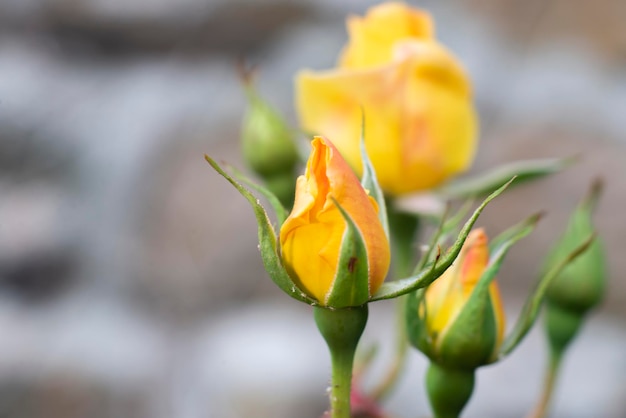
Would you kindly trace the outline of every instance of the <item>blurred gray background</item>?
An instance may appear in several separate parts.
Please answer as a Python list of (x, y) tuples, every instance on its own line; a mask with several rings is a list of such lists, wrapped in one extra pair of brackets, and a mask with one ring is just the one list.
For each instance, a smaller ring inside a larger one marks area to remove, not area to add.
[[(294, 123), (292, 78), (299, 68), (330, 69), (346, 38), (343, 20), (348, 12), (362, 14), (373, 1), (339, 0), (0, 0), (0, 417), (23, 418), (240, 418), (302, 418), (319, 416), (325, 407), (329, 370), (326, 349), (313, 324), (310, 308), (287, 299), (265, 276), (257, 249), (255, 221), (247, 203), (203, 161), (203, 152), (243, 167), (238, 152), (239, 127), (245, 104), (234, 66), (242, 56), (258, 66), (258, 88)], [(544, 253), (564, 226), (568, 215), (595, 175), (604, 177), (608, 186), (597, 216), (597, 226), (607, 245), (611, 276), (606, 304), (591, 320), (567, 358), (553, 416), (563, 418), (626, 418), (626, 281), (626, 219), (626, 2), (619, 0), (462, 0), (443, 2), (426, 0), (413, 3), (434, 13), (439, 38), (462, 58), (473, 78), (483, 132), (474, 172), (516, 159), (580, 155), (580, 162), (574, 168), (532, 185), (521, 187), (494, 202), (479, 221), (493, 235), (538, 209), (549, 211), (539, 228), (512, 251), (499, 277), (511, 323), (536, 275)], [(544, 356), (542, 335), (537, 329), (505, 363), (479, 371), (477, 388), (466, 417), (524, 417), (539, 394)], [(429, 416), (422, 385), (425, 360), (413, 352), (400, 389), (387, 408), (397, 417)], [(380, 343), (382, 353), (369, 377), (372, 381), (385, 370), (391, 348), (392, 304), (373, 304), (364, 344)]]

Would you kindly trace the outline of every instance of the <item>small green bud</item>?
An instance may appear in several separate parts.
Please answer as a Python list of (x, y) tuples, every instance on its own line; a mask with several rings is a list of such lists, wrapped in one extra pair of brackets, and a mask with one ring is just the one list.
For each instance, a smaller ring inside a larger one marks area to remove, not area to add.
[[(604, 293), (607, 276), (604, 250), (600, 241), (597, 236), (587, 250), (565, 267), (562, 271), (551, 283), (546, 296), (546, 306), (545, 327), (551, 350), (558, 355), (562, 354), (577, 334), (587, 313), (601, 302)], [(549, 255), (546, 264), (546, 270), (550, 269), (557, 260), (563, 257), (588, 236), (594, 233), (592, 217), (602, 186), (600, 182), (595, 182), (589, 194), (574, 211), (565, 232)]]
[[(562, 309), (574, 312), (582, 316), (601, 302), (604, 294), (607, 275), (604, 248), (597, 237), (587, 250), (567, 266), (563, 270), (552, 282), (548, 290), (547, 297), (547, 303), (557, 305)], [(561, 259), (570, 252), (581, 242), (593, 233), (592, 215), (601, 190), (601, 182), (595, 182), (587, 198), (577, 207), (572, 216), (565, 232), (549, 254), (546, 264), (546, 271), (550, 268), (556, 260)]]
[(248, 99), (248, 109), (243, 121), (242, 132), (242, 153), (247, 164), (262, 178), (275, 178), (283, 175), (294, 176), (294, 170), (299, 160), (297, 148), (293, 138), (293, 134), (278, 112), (274, 109), (261, 98), (252, 85), (249, 84), (245, 86)]

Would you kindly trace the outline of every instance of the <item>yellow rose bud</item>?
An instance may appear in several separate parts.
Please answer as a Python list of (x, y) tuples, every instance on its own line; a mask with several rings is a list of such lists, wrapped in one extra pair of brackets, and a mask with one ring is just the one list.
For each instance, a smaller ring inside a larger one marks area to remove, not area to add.
[(306, 130), (331, 137), (350, 165), (360, 172), (361, 166), (359, 147), (362, 111), (366, 114), (365, 143), (381, 186), (385, 192), (396, 195), (429, 188), (466, 169), (472, 162), (476, 148), (477, 124), (468, 77), (457, 59), (446, 49), (433, 39), (433, 25), (429, 15), (402, 3), (390, 2), (372, 8), (365, 18), (351, 17), (348, 21), (350, 40), (339, 59), (339, 68), (322, 72), (303, 71), (296, 78), (296, 104), (302, 126)]
[[(348, 225), (337, 204), (349, 215), (359, 232), (367, 253), (367, 284), (369, 296), (375, 293), (383, 282), (390, 264), (390, 249), (383, 227), (377, 216), (378, 208), (375, 200), (368, 195), (347, 163), (330, 141), (322, 137), (316, 137), (312, 142), (312, 151), (308, 160), (305, 175), (298, 178), (294, 205), (291, 213), (282, 226), (280, 232), (281, 254), (284, 265), (297, 286), (319, 302), (321, 306), (326, 306), (339, 274), (352, 269), (357, 260), (352, 260), (344, 265), (338, 265)], [(367, 302), (366, 298), (357, 302), (361, 304)]]
[[(435, 339), (445, 337), (445, 332), (452, 324), (465, 305), (482, 275), (489, 261), (488, 237), (482, 228), (472, 231), (468, 237), (460, 254), (455, 263), (438, 279), (426, 290), (426, 303), (428, 315), (426, 321), (428, 331)], [(498, 286), (495, 280), (491, 282), (489, 292), (497, 325), (496, 346), (500, 344), (504, 336), (505, 318)]]
[[(417, 309), (419, 318), (414, 330), (409, 330), (415, 345), (435, 361), (449, 367), (471, 369), (488, 363), (496, 353), (504, 337), (505, 317), (497, 284), (493, 280), (489, 285), (485, 298), (472, 298), (473, 306), (469, 307), (468, 303), (489, 262), (488, 238), (482, 228), (471, 232), (454, 264), (439, 278), (426, 289), (424, 297), (425, 303)], [(457, 324), (462, 312), (466, 314), (461, 324)]]

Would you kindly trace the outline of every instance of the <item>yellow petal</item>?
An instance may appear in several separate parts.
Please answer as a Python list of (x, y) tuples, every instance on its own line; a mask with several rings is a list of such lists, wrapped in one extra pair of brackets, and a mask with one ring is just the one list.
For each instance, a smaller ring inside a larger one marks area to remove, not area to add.
[(464, 296), (468, 299), (474, 288), (480, 279), (489, 261), (489, 254), (488, 239), (486, 234), (482, 228), (471, 231), (464, 246), (463, 252), (459, 261), (460, 266), (459, 277), (460, 283), (463, 289)]
[(431, 17), (427, 12), (409, 7), (407, 4), (399, 2), (387, 2), (370, 9), (365, 17), (351, 16), (346, 22), (350, 41), (344, 49), (339, 60), (339, 66), (345, 68), (364, 68), (388, 63), (391, 59), (393, 46), (398, 40), (413, 39), (431, 39), (434, 35), (434, 27)]
[(490, 296), (495, 315), (496, 324), (497, 330), (497, 337), (496, 344), (494, 349), (494, 353), (498, 350), (504, 338), (505, 331), (506, 325), (506, 317), (498, 285), (494, 280), (490, 285)]

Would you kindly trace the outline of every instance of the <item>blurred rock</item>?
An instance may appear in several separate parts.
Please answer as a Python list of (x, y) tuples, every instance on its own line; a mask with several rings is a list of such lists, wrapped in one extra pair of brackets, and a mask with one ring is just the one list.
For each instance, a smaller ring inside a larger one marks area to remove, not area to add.
[(57, 295), (67, 289), (76, 276), (79, 265), (79, 255), (73, 245), (71, 239), (61, 226), (63, 222), (63, 201), (68, 198), (67, 194), (52, 184), (28, 182), (19, 186), (12, 184), (0, 185), (3, 198), (0, 202), (0, 274), (0, 291), (8, 291), (19, 297), (34, 300), (41, 300)]
[(143, 193), (137, 197), (143, 205), (139, 210), (142, 214), (137, 231), (137, 244), (140, 249), (136, 263), (136, 287), (134, 293), (144, 302), (177, 315), (201, 315), (208, 310), (214, 312), (259, 296), (278, 293), (263, 267), (258, 249), (257, 227), (253, 212), (248, 203), (228, 182), (214, 171), (203, 158), (205, 152), (215, 158), (242, 168), (241, 159), (238, 154), (239, 130), (216, 128), (204, 134), (220, 140), (217, 144), (208, 145), (207, 138), (196, 133), (181, 142), (184, 132), (179, 137), (179, 142), (173, 142), (152, 159), (155, 168), (146, 173)]
[(139, 387), (136, 393), (127, 391), (122, 392), (110, 387), (104, 387), (92, 381), (86, 381), (82, 376), (52, 375), (42, 379), (24, 380), (6, 380), (0, 381), (0, 416), (27, 418), (102, 418), (115, 416), (131, 418), (145, 417), (147, 411), (146, 404), (146, 395)]
[(69, 0), (51, 0), (22, 5), (11, 3), (4, 5), (5, 24), (19, 28), (18, 22), (30, 19), (36, 26), (68, 53), (102, 53), (110, 55), (126, 55), (140, 53), (163, 53), (180, 52), (224, 53), (237, 56), (254, 53), (276, 37), (286, 26), (296, 24), (311, 13), (309, 5), (303, 2), (246, 0), (233, 2), (188, 0), (174, 2), (159, 0), (124, 1), (98, 0), (81, 1)]
[(523, 44), (537, 45), (557, 39), (569, 38), (585, 44), (591, 48), (602, 53), (605, 58), (618, 63), (626, 50), (626, 31), (624, 31), (621, 17), (626, 13), (626, 4), (619, 0), (602, 0), (596, 1), (576, 0), (567, 2), (535, 0), (521, 2), (513, 0), (467, 0), (463, 7), (475, 14), (487, 17), (499, 30)]

